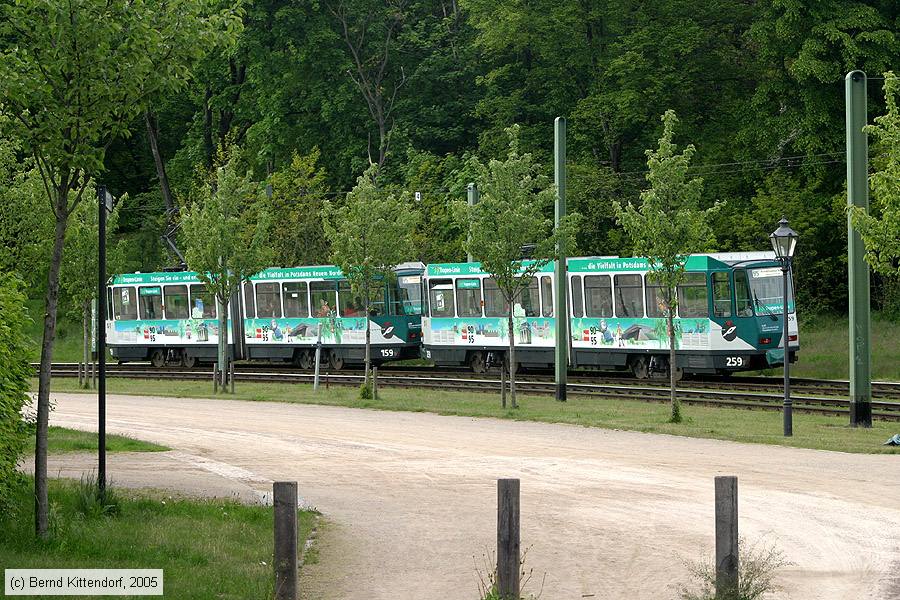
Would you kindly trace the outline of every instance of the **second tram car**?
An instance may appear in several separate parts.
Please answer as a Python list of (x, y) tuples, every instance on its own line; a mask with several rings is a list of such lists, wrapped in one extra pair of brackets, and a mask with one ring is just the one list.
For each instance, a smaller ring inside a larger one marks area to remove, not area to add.
[[(782, 271), (772, 252), (695, 255), (687, 259), (685, 280), (677, 291), (678, 304), (675, 321), (677, 369), (679, 373), (724, 373), (761, 369), (782, 363), (784, 357)], [(585, 257), (568, 260), (569, 323), (571, 364), (576, 367), (629, 369), (638, 379), (668, 374), (669, 350), (665, 306), (661, 288), (648, 278), (649, 262), (645, 258)], [(507, 316), (509, 308), (495, 282), (477, 263), (428, 264), (424, 285), (427, 293), (423, 330), (422, 356), (438, 365), (468, 365), (477, 373), (504, 359), (508, 347)], [(553, 364), (556, 326), (553, 297), (556, 290), (552, 262), (539, 271), (513, 306), (517, 363), (523, 366), (545, 367)], [(789, 332), (788, 359), (795, 362), (799, 344), (792, 289), (789, 285), (788, 308)]]

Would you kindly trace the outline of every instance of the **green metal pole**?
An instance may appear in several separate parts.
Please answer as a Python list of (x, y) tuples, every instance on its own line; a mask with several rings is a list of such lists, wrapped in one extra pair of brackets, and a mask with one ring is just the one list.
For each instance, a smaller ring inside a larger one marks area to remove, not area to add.
[[(849, 327), (850, 375), (850, 426), (872, 427), (871, 401), (870, 340), (870, 278), (868, 266), (864, 259), (865, 249), (861, 237), (848, 218)], [(852, 71), (845, 76), (848, 205), (868, 210), (867, 151), (867, 136), (863, 129), (867, 122), (867, 78), (863, 71)]]
[[(565, 402), (567, 398), (566, 390), (567, 380), (569, 335), (568, 331), (566, 245), (566, 239), (560, 238), (556, 248), (557, 252), (555, 272), (556, 288), (555, 308), (556, 326), (555, 376), (556, 384), (556, 400)], [(556, 117), (554, 125), (554, 166), (556, 191), (555, 224), (557, 228), (566, 215), (566, 120), (562, 117)]]
[[(479, 195), (478, 188), (476, 183), (469, 183), (467, 187), (467, 194), (468, 204), (470, 208), (477, 204), (479, 200)], [(473, 258), (471, 252), (467, 252), (467, 262), (473, 262)], [(471, 236), (467, 237), (467, 241), (470, 241), (470, 237)]]

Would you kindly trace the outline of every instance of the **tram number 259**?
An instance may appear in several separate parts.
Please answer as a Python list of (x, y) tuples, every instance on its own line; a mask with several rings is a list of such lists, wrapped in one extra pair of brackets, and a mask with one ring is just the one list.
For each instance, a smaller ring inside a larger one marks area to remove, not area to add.
[(384, 358), (394, 358), (396, 355), (396, 349), (390, 348), (384, 348), (386, 349), (381, 349), (381, 357)]
[(745, 358), (742, 356), (726, 356), (726, 367), (735, 368), (739, 368), (745, 366)]

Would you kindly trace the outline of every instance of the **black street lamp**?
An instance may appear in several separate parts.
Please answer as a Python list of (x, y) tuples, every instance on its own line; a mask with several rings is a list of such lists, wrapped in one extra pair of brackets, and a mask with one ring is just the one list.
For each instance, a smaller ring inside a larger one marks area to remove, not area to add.
[(790, 363), (789, 344), (788, 305), (788, 278), (792, 259), (799, 236), (794, 230), (790, 228), (787, 220), (784, 216), (779, 223), (778, 229), (769, 236), (776, 255), (782, 265), (783, 279), (783, 335), (784, 357), (784, 408), (783, 412), (784, 430), (784, 437), (792, 436), (792, 401), (790, 395), (789, 367)]
[(106, 227), (107, 215), (113, 211), (114, 197), (108, 192), (104, 186), (99, 186), (97, 189), (98, 201), (98, 280), (97, 357), (99, 366), (98, 373), (98, 473), (98, 496), (101, 500), (105, 500), (106, 490), (106, 321), (107, 317), (106, 266)]

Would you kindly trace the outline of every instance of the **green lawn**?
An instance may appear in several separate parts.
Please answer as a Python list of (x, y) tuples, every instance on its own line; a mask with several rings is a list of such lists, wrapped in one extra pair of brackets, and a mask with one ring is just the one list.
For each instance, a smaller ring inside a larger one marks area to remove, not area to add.
[[(59, 427), (51, 426), (48, 433), (48, 453), (55, 454), (70, 452), (83, 452), (96, 451), (98, 447), (98, 434), (93, 432), (87, 432)], [(135, 439), (125, 436), (106, 434), (106, 446), (107, 452), (153, 452), (170, 450), (167, 447)], [(32, 436), (27, 448), (34, 449), (34, 436)]]
[[(792, 366), (792, 376), (831, 379), (849, 379), (849, 329), (847, 317), (820, 317), (805, 321), (801, 320), (800, 342), (801, 348), (798, 362)], [(873, 379), (900, 381), (900, 323), (887, 320), (874, 312), (871, 321), (871, 366)]]
[[(231, 501), (178, 499), (142, 491), (114, 490), (118, 498), (118, 514), (105, 516), (84, 510), (83, 484), (53, 479), (50, 483), (51, 513), (51, 535), (48, 541), (39, 541), (33, 534), (33, 499), (30, 480), (14, 498), (14, 510), (0, 516), (0, 564), (4, 568), (158, 568), (164, 570), (165, 597), (189, 600), (233, 599), (238, 600), (271, 598), (274, 585), (272, 568), (273, 518), (271, 507), (241, 505)], [(299, 549), (317, 523), (317, 515), (309, 511), (299, 511)]]
[[(351, 387), (336, 387), (316, 393), (306, 384), (242, 383), (238, 380), (235, 395), (219, 394), (221, 398), (255, 401), (275, 401), (442, 414), (575, 424), (585, 426), (659, 433), (861, 453), (900, 453), (900, 449), (881, 445), (888, 437), (900, 431), (900, 423), (876, 422), (872, 429), (854, 429), (847, 426), (847, 418), (794, 413), (794, 437), (786, 439), (782, 436), (782, 417), (780, 412), (685, 406), (686, 423), (667, 424), (669, 405), (626, 400), (612, 401), (573, 397), (564, 405), (547, 396), (523, 396), (518, 410), (499, 408), (499, 394), (381, 388), (379, 400), (358, 400), (358, 389)], [(109, 392), (140, 395), (151, 394), (178, 397), (212, 397), (210, 383), (202, 381), (190, 382), (158, 380), (149, 385), (146, 381), (110, 378), (108, 382)], [(53, 382), (53, 390), (78, 392), (76, 379), (58, 379)]]

